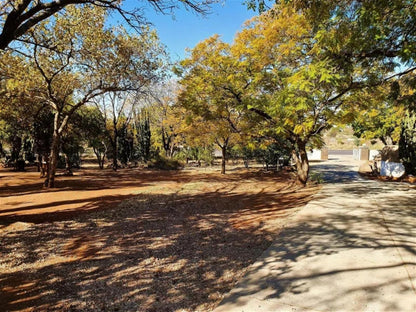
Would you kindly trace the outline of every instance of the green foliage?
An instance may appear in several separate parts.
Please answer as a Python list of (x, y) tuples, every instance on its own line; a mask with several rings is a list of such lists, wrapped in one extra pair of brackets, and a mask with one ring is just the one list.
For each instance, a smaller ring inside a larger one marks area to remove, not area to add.
[(181, 162), (177, 160), (168, 158), (158, 155), (156, 157), (148, 162), (148, 168), (164, 170), (179, 170), (179, 169), (183, 168), (183, 166)]
[(134, 156), (133, 138), (133, 134), (132, 133), (127, 126), (128, 125), (124, 125), (118, 132), (117, 143), (118, 149), (118, 153), (117, 158), (121, 163), (122, 165), (127, 166), (127, 164), (131, 161)]
[(290, 151), (288, 151), (286, 147), (281, 145), (277, 143), (273, 143), (269, 145), (264, 149), (257, 149), (255, 152), (255, 156), (257, 160), (265, 164), (267, 169), (270, 166), (276, 166), (281, 162), (287, 165), (289, 161), (290, 157)]
[(95, 107), (91, 107), (87, 106), (81, 108), (76, 115), (72, 119), (73, 122), (80, 131), (82, 133), (84, 141), (92, 148), (97, 158), (98, 163), (100, 168), (103, 169), (104, 165), (104, 159), (106, 155), (108, 147), (110, 144), (106, 136), (106, 125), (105, 120), (102, 115), (100, 111)]
[(44, 107), (39, 113), (33, 123), (31, 133), (33, 137), (34, 141), (34, 147), (35, 153), (41, 155), (45, 155), (49, 154), (52, 142), (53, 128), (53, 114), (50, 109)]
[(405, 168), (407, 174), (416, 175), (416, 112), (408, 112), (402, 121), (402, 125), (400, 138), (399, 143), (399, 155), (402, 162)]
[(175, 159), (188, 162), (189, 160), (196, 161), (201, 166), (202, 162), (209, 165), (213, 165), (214, 161), (214, 157), (213, 154), (214, 150), (213, 146), (189, 146), (182, 149), (175, 155)]
[(82, 144), (82, 137), (75, 132), (72, 132), (67, 134), (62, 137), (61, 147), (61, 151), (66, 155), (67, 169), (70, 170), (73, 168), (81, 168), (81, 155), (84, 151)]
[(181, 67), (178, 71), (181, 75), (180, 83), (183, 87), (178, 97), (179, 102), (189, 113), (193, 131), (188, 132), (194, 139), (194, 143), (198, 140), (208, 144), (215, 144), (222, 152), (221, 172), (225, 175), (227, 152), (231, 146), (237, 143), (240, 138), (240, 134), (247, 129), (247, 131), (253, 130), (252, 121), (248, 116), (250, 112), (245, 110), (247, 98), (247, 89), (250, 79), (245, 70), (239, 67), (238, 59), (233, 54), (230, 45), (221, 41), (218, 35), (214, 35), (198, 44), (192, 51), (191, 56), (181, 62)]
[(315, 183), (318, 184), (322, 184), (324, 182), (323, 175), (322, 173), (316, 172), (312, 172), (310, 175), (310, 180)]
[(360, 105), (355, 113), (355, 118), (351, 125), (354, 131), (355, 136), (369, 140), (379, 139), (386, 145), (394, 145), (398, 142), (400, 134), (400, 123), (404, 113), (404, 106), (396, 100), (392, 100), (384, 85), (383, 86), (367, 91), (358, 92), (359, 95)]
[(23, 138), (22, 151), (24, 160), (25, 160), (30, 163), (33, 163), (36, 159), (34, 152), (34, 148), (33, 139), (28, 136), (27, 136)]

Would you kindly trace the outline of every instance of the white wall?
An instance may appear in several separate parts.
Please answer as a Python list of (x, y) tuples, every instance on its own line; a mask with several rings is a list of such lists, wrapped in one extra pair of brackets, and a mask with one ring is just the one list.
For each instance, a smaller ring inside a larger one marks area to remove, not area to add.
[(319, 150), (314, 149), (314, 150), (311, 151), (313, 152), (307, 152), (308, 160), (321, 160), (322, 158), (322, 152), (323, 151)]

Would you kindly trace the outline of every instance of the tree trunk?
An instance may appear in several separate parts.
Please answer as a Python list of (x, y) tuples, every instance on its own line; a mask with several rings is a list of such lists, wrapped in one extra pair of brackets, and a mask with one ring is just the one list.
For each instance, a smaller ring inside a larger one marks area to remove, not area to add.
[(298, 181), (301, 185), (305, 186), (308, 180), (309, 174), (309, 162), (307, 156), (306, 148), (306, 144), (303, 142), (297, 142), (297, 146), (298, 150), (299, 151), (293, 150), (292, 154), (296, 164), (297, 175)]
[(49, 188), (54, 188), (55, 186), (55, 177), (57, 166), (59, 154), (60, 136), (57, 130), (54, 130), (52, 143), (50, 156), (49, 160), (49, 164), (48, 168), (47, 177), (45, 181), (45, 186)]
[(103, 169), (104, 167), (104, 163), (105, 153), (101, 153), (99, 149), (93, 147), (94, 154), (96, 155), (97, 160), (99, 167), (99, 169)]
[(68, 155), (69, 154), (65, 154), (65, 175), (71, 176), (73, 175), (72, 168), (72, 164), (70, 159)]
[(227, 146), (225, 143), (221, 148), (222, 153), (221, 168), (221, 174), (225, 174), (226, 172), (226, 150)]
[(175, 145), (173, 143), (170, 145), (169, 156), (167, 157), (172, 158), (174, 154), (174, 149)]
[(49, 163), (49, 155), (47, 154), (43, 154), (40, 159), (40, 177), (42, 178), (46, 178), (48, 177)]

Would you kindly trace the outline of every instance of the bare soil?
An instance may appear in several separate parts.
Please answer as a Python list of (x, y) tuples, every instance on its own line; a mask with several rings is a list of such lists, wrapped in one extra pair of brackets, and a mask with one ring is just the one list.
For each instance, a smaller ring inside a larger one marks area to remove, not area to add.
[(1, 169), (0, 174), (0, 310), (7, 311), (211, 311), (244, 274), (248, 268), (272, 242), (297, 211), (309, 201), (318, 188), (314, 187), (300, 188), (293, 183), (293, 178), (287, 173), (269, 173), (258, 170), (235, 169), (225, 176), (209, 169), (174, 171), (154, 171), (139, 169), (124, 169), (117, 172), (110, 170), (81, 170), (71, 177), (57, 177), (57, 188), (44, 190), (38, 172), (15, 173)]

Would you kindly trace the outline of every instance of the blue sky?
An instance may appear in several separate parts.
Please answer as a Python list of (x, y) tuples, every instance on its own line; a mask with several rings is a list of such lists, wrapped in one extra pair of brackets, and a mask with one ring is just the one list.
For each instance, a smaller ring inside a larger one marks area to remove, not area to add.
[(147, 19), (152, 22), (158, 33), (161, 41), (167, 46), (173, 61), (185, 58), (185, 48), (192, 48), (199, 42), (215, 34), (221, 35), (222, 40), (231, 43), (235, 35), (241, 28), (245, 21), (256, 15), (256, 13), (247, 9), (242, 0), (228, 0), (223, 4), (214, 5), (209, 15), (205, 16), (198, 15), (185, 9), (176, 10), (174, 17), (157, 13), (153, 9), (149, 8), (146, 12)]

